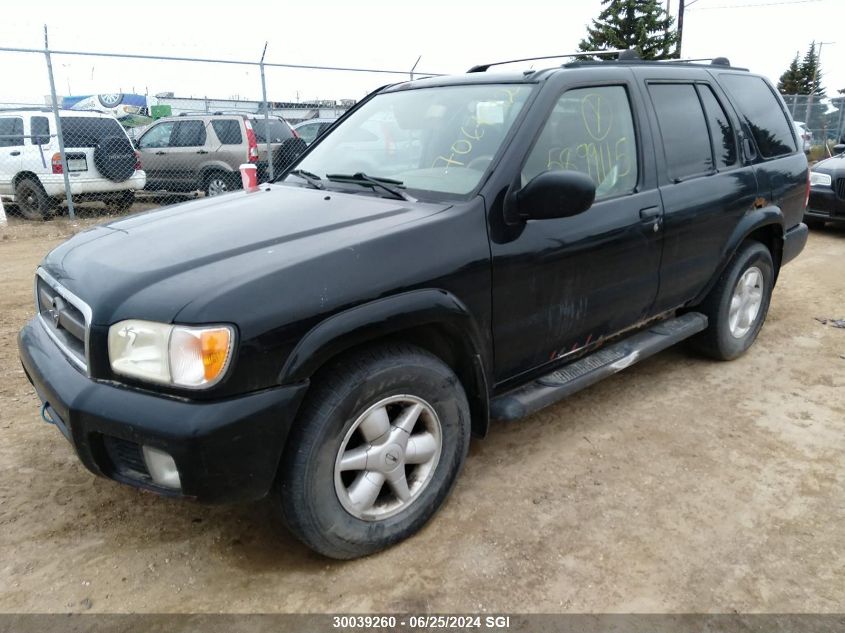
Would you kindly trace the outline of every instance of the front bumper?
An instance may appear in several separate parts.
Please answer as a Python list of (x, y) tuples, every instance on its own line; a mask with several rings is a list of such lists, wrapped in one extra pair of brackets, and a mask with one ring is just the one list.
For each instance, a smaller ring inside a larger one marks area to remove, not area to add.
[[(32, 319), (21, 331), (18, 338), (20, 357), (26, 373), (43, 403), (45, 417), (50, 417), (71, 442), (84, 465), (95, 474), (168, 495), (182, 496), (213, 503), (253, 500), (265, 496), (273, 484), (289, 430), (308, 383), (275, 388), (231, 399), (203, 402), (167, 397), (89, 378), (73, 365), (55, 345), (38, 319)], [(145, 473), (140, 448), (143, 444), (164, 451), (172, 456), (179, 471), (181, 491), (157, 486)]]
[(805, 217), (830, 222), (845, 222), (845, 199), (839, 198), (833, 188), (829, 186), (813, 186), (811, 188), (808, 206), (805, 212)]

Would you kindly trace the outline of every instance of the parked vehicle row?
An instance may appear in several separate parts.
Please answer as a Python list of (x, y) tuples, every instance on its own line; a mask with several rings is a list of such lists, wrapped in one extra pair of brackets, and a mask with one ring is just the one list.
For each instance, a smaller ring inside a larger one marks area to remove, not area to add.
[[(257, 165), (259, 181), (269, 179), (271, 160), (274, 175), (278, 175), (305, 150), (307, 143), (281, 117), (237, 114), (190, 115), (158, 119), (133, 143), (125, 130), (111, 114), (92, 111), (60, 110), (69, 179), (74, 201), (103, 201), (110, 211), (123, 211), (132, 206), (137, 191), (193, 192), (202, 190), (208, 197), (241, 188), (240, 165), (248, 162)], [(22, 216), (29, 219), (43, 219), (60, 211), (62, 201), (66, 198), (55, 115), (50, 108), (0, 111), (0, 194), (7, 202), (14, 203)]]
[[(125, 130), (113, 116), (96, 112), (62, 110), (60, 114), (70, 186), (74, 200), (104, 201), (112, 210), (121, 211), (129, 208), (134, 200), (134, 192), (144, 189), (146, 181), (139, 154), (134, 148)], [(20, 214), (29, 219), (43, 219), (56, 212), (65, 196), (64, 177), (54, 113), (50, 109), (0, 110), (0, 196), (17, 204)]]

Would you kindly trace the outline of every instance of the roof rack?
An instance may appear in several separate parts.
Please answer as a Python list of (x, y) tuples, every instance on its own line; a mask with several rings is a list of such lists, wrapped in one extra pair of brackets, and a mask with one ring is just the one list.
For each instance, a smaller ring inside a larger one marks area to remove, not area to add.
[(555, 55), (508, 60), (477, 65), (469, 69), (467, 73), (474, 73), (485, 72), (492, 66), (529, 61), (533, 61), (571, 57), (609, 55), (620, 55), (621, 59), (623, 53), (632, 53), (636, 55), (635, 51), (630, 51), (626, 49), (610, 49), (612, 50), (592, 51), (584, 51)]

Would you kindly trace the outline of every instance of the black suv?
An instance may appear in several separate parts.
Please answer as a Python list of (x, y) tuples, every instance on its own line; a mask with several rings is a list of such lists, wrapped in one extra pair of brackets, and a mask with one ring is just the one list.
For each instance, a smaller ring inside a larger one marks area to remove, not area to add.
[(626, 61), (573, 63), (547, 70), (494, 75), (481, 66), (466, 74), (385, 86), (357, 105), (272, 185), (123, 219), (79, 234), (47, 255), (36, 273), (37, 316), (19, 334), (20, 358), (43, 403), (42, 414), (65, 434), (86, 466), (97, 474), (160, 493), (220, 503), (272, 496), (289, 528), (307, 545), (330, 557), (351, 558), (376, 551), (415, 533), (443, 505), (465, 460), (471, 436), (484, 437), (491, 419), (517, 419), (682, 340), (716, 359), (734, 359), (750, 348), (762, 326), (779, 269), (803, 249), (808, 235), (803, 215), (808, 193), (808, 167), (783, 104), (767, 80), (719, 60), (711, 65)]

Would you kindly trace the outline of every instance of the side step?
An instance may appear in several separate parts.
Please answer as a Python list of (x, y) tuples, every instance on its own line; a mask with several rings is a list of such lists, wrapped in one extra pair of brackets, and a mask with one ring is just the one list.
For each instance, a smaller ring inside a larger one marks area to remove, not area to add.
[(703, 313), (691, 312), (678, 317), (656, 323), (649, 328), (603, 348), (562, 368), (495, 398), (491, 402), (491, 418), (496, 420), (511, 421), (531, 414), (632, 365), (706, 329), (709, 320)]

